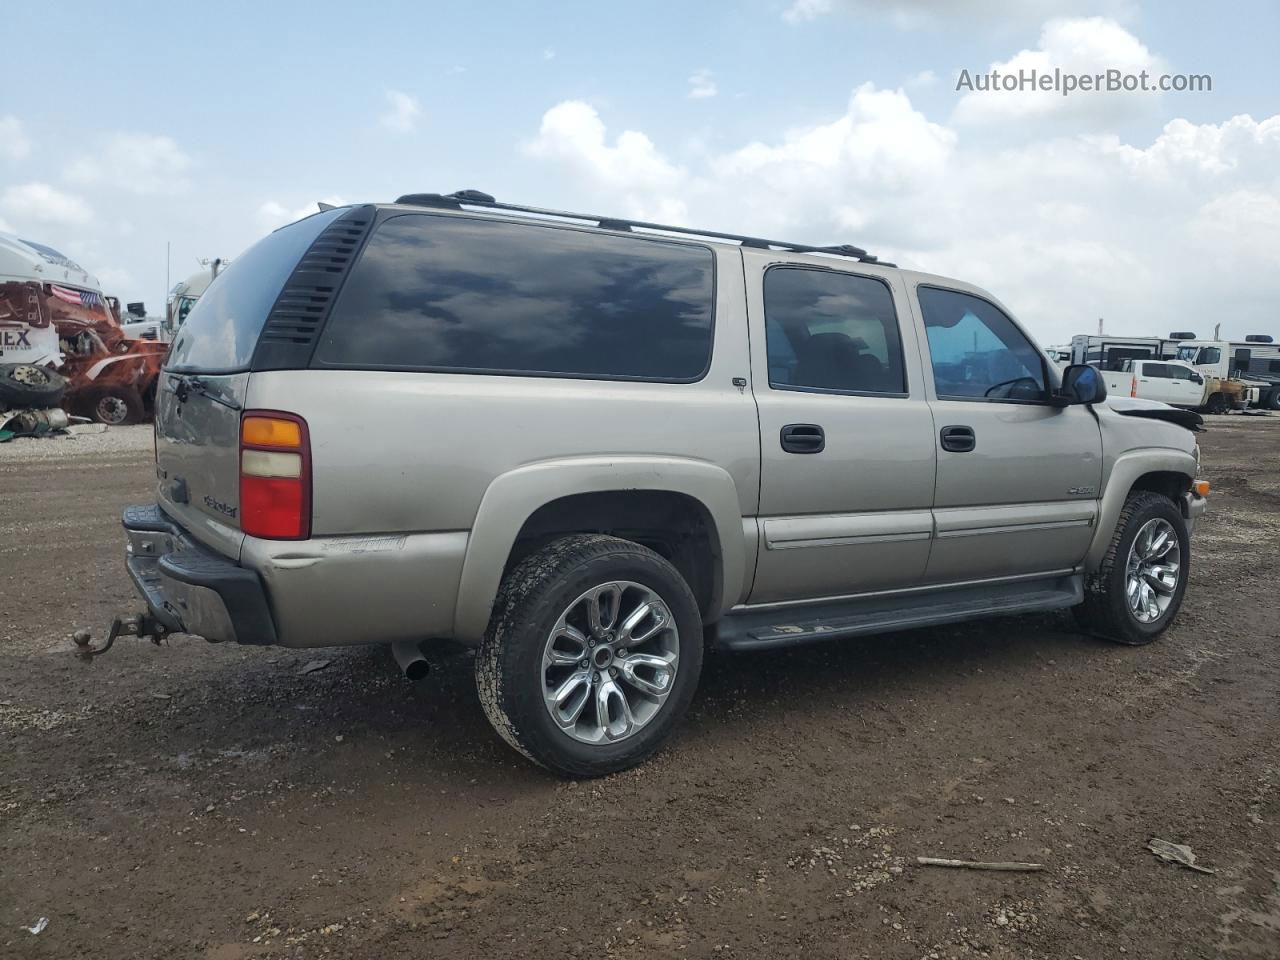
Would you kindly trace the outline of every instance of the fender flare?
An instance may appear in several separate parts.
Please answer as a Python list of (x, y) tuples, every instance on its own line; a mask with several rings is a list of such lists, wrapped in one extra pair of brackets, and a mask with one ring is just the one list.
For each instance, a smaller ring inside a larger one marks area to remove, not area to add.
[(1197, 474), (1197, 462), (1192, 454), (1169, 448), (1142, 448), (1128, 451), (1117, 457), (1110, 470), (1099, 506), (1097, 527), (1085, 561), (1085, 570), (1090, 573), (1098, 569), (1110, 545), (1124, 503), (1135, 482), (1143, 475), (1154, 472), (1170, 472), (1185, 475), (1190, 483)]
[(590, 456), (543, 461), (522, 466), (494, 478), (484, 493), (468, 541), (455, 606), (454, 637), (463, 642), (478, 643), (486, 630), (504, 569), (520, 528), (537, 509), (557, 499), (578, 494), (634, 490), (672, 492), (696, 499), (711, 516), (720, 550), (719, 580), (715, 592), (722, 612), (739, 602), (746, 587), (746, 544), (742, 541), (743, 527), (737, 489), (729, 472), (709, 462), (675, 457), (618, 457)]

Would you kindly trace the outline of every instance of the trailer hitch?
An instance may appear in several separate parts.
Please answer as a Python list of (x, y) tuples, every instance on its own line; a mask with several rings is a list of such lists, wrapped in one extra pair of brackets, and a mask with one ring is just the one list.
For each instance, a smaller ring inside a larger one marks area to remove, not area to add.
[(148, 637), (154, 644), (159, 645), (162, 638), (169, 632), (166, 626), (147, 613), (114, 618), (105, 641), (100, 647), (93, 647), (91, 634), (87, 631), (77, 631), (73, 636), (73, 640), (77, 647), (76, 656), (81, 659), (87, 661), (107, 652), (119, 636), (127, 636)]

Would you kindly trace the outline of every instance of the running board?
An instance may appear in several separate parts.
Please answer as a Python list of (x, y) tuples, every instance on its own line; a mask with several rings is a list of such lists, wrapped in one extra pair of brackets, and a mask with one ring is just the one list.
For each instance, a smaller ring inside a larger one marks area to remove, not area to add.
[(742, 610), (725, 616), (718, 624), (715, 646), (731, 650), (762, 650), (869, 634), (889, 632), (990, 617), (1057, 610), (1074, 606), (1083, 601), (1083, 578), (1078, 573), (1041, 579), (908, 593), (884, 594), (822, 603)]

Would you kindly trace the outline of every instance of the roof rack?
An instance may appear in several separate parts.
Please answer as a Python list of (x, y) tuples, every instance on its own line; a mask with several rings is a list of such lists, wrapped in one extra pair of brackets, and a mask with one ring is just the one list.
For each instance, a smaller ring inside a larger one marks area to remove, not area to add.
[(661, 224), (644, 221), (569, 212), (524, 205), (498, 202), (492, 195), (476, 190), (462, 190), (449, 194), (427, 193), (407, 194), (399, 197), (395, 203), (449, 209), (460, 209), (464, 206), (519, 212), (562, 219), (589, 222), (603, 229), (619, 231), (630, 231), (635, 228), (737, 242), (744, 247), (763, 249), (777, 249), (803, 253), (826, 253), (890, 267), (896, 265), (882, 261), (862, 248), (848, 244), (821, 246), (789, 242), (708, 230)]

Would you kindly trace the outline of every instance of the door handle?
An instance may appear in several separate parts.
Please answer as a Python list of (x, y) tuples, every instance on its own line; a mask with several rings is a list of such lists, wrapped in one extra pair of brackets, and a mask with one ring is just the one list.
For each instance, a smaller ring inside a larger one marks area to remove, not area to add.
[(952, 452), (972, 452), (976, 446), (976, 437), (972, 427), (963, 425), (944, 426), (940, 432), (940, 441), (943, 449)]
[(787, 452), (797, 454), (814, 454), (822, 452), (825, 448), (825, 433), (821, 426), (814, 424), (789, 424), (782, 427), (780, 433), (780, 441), (782, 449)]

